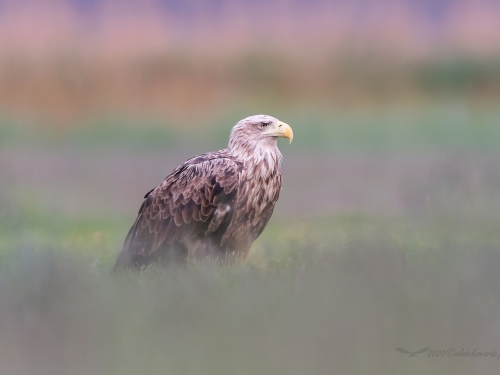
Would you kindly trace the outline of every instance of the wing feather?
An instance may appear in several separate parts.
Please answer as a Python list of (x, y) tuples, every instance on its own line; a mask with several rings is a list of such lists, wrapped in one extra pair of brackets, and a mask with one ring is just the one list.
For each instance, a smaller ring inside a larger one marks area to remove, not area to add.
[(134, 254), (148, 255), (155, 251), (163, 244), (171, 244), (177, 241), (184, 240), (186, 236), (192, 237), (203, 236), (218, 204), (232, 204), (236, 196), (242, 165), (230, 157), (219, 152), (202, 155), (189, 160), (175, 170), (159, 185), (148, 193), (139, 211), (138, 216), (125, 241), (123, 252)]

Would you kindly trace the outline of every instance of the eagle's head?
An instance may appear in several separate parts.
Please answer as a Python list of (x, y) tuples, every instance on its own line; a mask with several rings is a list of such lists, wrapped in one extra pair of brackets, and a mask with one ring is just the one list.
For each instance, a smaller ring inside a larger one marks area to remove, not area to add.
[(289, 125), (271, 116), (265, 115), (254, 115), (241, 120), (234, 126), (231, 132), (229, 143), (229, 148), (233, 153), (248, 156), (257, 157), (262, 154), (267, 154), (270, 152), (279, 154), (277, 147), (277, 137), (283, 137), (288, 138), (292, 143), (293, 137), (293, 131)]

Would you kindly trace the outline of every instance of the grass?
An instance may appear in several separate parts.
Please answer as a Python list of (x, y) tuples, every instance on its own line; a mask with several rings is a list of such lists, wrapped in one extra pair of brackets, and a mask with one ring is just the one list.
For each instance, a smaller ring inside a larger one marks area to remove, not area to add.
[[(152, 267), (143, 272), (114, 274), (109, 271), (144, 194), (180, 162), (194, 153), (225, 146), (230, 120), (218, 120), (203, 127), (161, 125), (156, 121), (136, 122), (110, 119), (81, 128), (70, 128), (61, 133), (3, 120), (0, 132), (0, 246), (0, 363), (4, 374), (249, 374), (346, 374), (369, 373), (445, 374), (496, 373), (499, 361), (492, 358), (427, 357), (428, 352), (413, 359), (394, 350), (398, 346), (414, 352), (420, 348), (492, 351), (498, 343), (500, 242), (498, 145), (500, 140), (497, 110), (481, 111), (454, 105), (428, 109), (327, 114), (301, 110), (276, 115), (293, 125), (296, 137), (291, 147), (280, 146), (285, 156), (284, 187), (275, 215), (245, 261), (223, 269), (207, 261), (167, 270)], [(202, 141), (191, 142), (194, 129)]]
[[(0, 356), (8, 373), (75, 374), (104, 373), (108, 374), (157, 373), (269, 374), (286, 373), (404, 373), (488, 373), (498, 365), (494, 359), (438, 359), (423, 357), (412, 362), (393, 348), (400, 347), (416, 350), (425, 347), (438, 349), (478, 347), (482, 350), (492, 350), (497, 341), (495, 329), (500, 301), (496, 292), (500, 256), (497, 246), (476, 243), (471, 251), (459, 241), (442, 239), (431, 246), (424, 234), (419, 239), (400, 233), (406, 240), (398, 244), (383, 232), (370, 233), (330, 244), (289, 242), (284, 244), (266, 239), (249, 261), (227, 268), (220, 268), (208, 262), (192, 264), (180, 269), (150, 269), (141, 273), (110, 274), (109, 269), (92, 263), (83, 256), (18, 248), (14, 266), (3, 270), (0, 280), (0, 294), (2, 301)], [(344, 230), (359, 231), (355, 220), (348, 226), (344, 220)]]

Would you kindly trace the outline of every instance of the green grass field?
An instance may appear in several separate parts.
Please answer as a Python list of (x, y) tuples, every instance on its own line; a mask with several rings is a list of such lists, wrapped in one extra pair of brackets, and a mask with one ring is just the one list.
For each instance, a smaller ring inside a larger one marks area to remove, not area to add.
[(440, 374), (497, 373), (500, 363), (497, 358), (432, 356), (430, 351), (411, 358), (395, 350), (396, 346), (411, 351), (422, 349), (498, 351), (500, 298), (500, 112), (496, 109), (473, 108), (454, 102), (425, 108), (319, 112), (309, 108), (272, 113), (294, 127), (294, 144), (279, 143), (284, 156), (283, 189), (274, 216), (246, 261), (223, 269), (207, 261), (164, 270), (153, 267), (141, 273), (111, 274), (112, 265), (146, 192), (160, 182), (175, 166), (194, 154), (225, 147), (231, 125), (248, 112), (238, 109), (203, 124), (164, 123), (153, 119), (124, 119), (118, 116), (61, 129), (48, 128), (3, 118), (0, 123), (0, 350), (1, 374), (347, 374), (371, 373)]

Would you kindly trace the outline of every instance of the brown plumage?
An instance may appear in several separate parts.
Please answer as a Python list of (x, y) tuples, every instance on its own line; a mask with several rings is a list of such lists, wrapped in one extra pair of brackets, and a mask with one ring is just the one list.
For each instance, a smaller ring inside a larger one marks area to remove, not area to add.
[(138, 215), (124, 242), (123, 249), (118, 257), (115, 268), (128, 267), (140, 268), (155, 262), (165, 265), (172, 262), (184, 262), (188, 257), (197, 258), (209, 256), (225, 261), (237, 258), (245, 258), (254, 240), (260, 235), (270, 219), (281, 189), (281, 154), (277, 147), (277, 137), (286, 137), (292, 140), (293, 134), (289, 126), (270, 116), (257, 114), (239, 121), (232, 129), (228, 148), (194, 157), (179, 166), (158, 186), (146, 194)]

